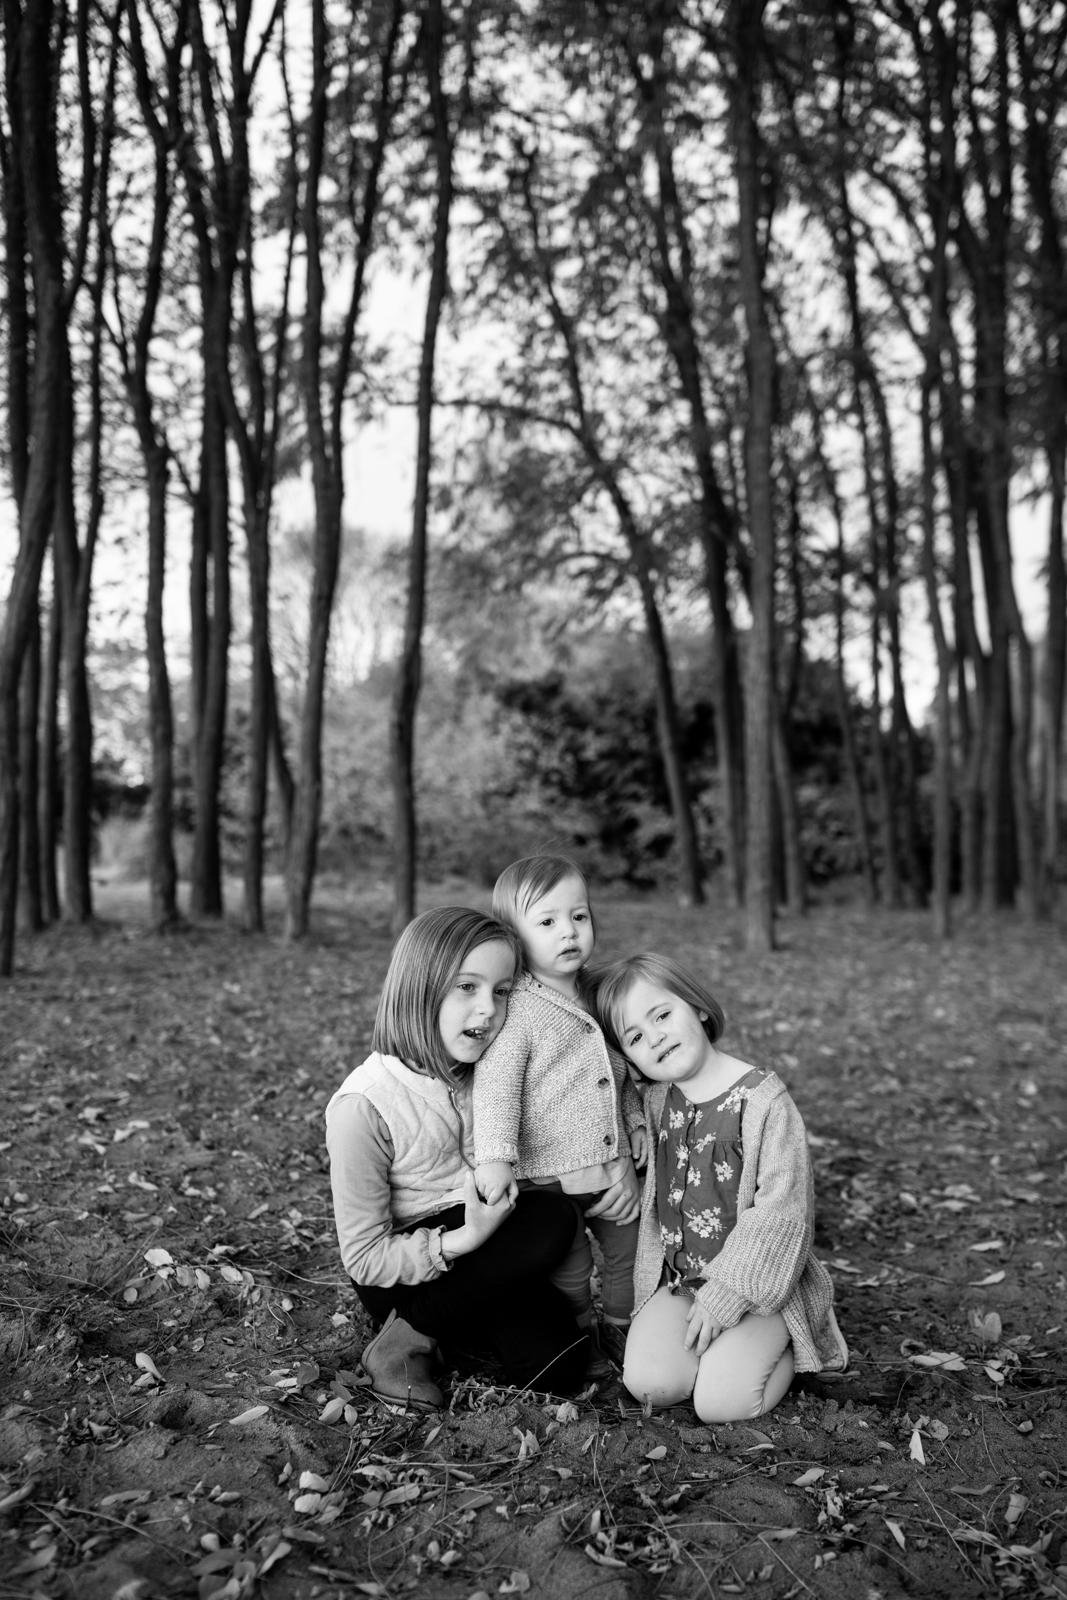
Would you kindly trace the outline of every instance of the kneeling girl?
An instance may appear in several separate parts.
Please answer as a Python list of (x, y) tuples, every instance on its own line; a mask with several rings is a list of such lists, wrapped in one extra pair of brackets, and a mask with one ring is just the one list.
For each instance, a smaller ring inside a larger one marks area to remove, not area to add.
[(706, 987), (668, 957), (646, 953), (615, 963), (600, 976), (595, 1004), (604, 1029), (647, 1084), (646, 1117), (650, 1145), (635, 1266), (635, 1312), (625, 1350), (623, 1382), (634, 1397), (661, 1408), (690, 1398), (704, 1422), (726, 1422), (759, 1416), (779, 1404), (796, 1373), (845, 1367), (849, 1355), (834, 1314), (832, 1281), (812, 1250), (814, 1211), (813, 1181), (804, 1124), (785, 1086), (773, 1071), (743, 1061), (718, 1048), (725, 1022), (723, 1011)]

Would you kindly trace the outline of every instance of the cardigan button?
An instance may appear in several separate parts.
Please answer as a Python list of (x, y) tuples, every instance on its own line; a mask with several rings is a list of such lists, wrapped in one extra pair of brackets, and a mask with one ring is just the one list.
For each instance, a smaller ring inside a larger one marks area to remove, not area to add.
[(610, 1080), (607, 1076), (603, 1076), (598, 1079), (598, 1086), (606, 1086), (609, 1084)]
[(595, 1025), (591, 1022), (586, 1021), (583, 1025), (586, 1032), (592, 1034), (595, 1030)]
[(611, 1135), (604, 1135), (603, 1142), (606, 1146), (610, 1146), (612, 1143), (612, 1139)]

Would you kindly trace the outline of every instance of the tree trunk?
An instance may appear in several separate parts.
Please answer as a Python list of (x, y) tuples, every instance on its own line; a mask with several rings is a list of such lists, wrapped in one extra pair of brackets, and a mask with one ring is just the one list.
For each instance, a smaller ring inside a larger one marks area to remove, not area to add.
[(739, 210), (738, 241), (740, 288), (747, 337), (746, 364), (748, 403), (745, 434), (745, 482), (748, 524), (752, 549), (750, 596), (752, 621), (747, 654), (745, 692), (746, 855), (745, 892), (746, 947), (759, 954), (775, 947), (772, 795), (775, 705), (774, 670), (775, 521), (772, 499), (775, 357), (765, 301), (760, 231), (761, 213), (758, 122), (765, 0), (731, 0), (730, 29), (734, 45), (731, 119)]
[(40, 701), (41, 667), (41, 634), (39, 610), (35, 607), (20, 683), (19, 703), (20, 707), (19, 760), (20, 813), (19, 826), (21, 870), (20, 899), (23, 925), (31, 931), (39, 931), (45, 924), (43, 907), (39, 823), (37, 806), (39, 778), (38, 713)]
[(633, 63), (655, 152), (658, 191), (652, 206), (657, 271), (665, 298), (661, 319), (666, 346), (675, 364), (688, 418), (688, 436), (700, 487), (700, 532), (712, 626), (712, 665), (711, 684), (722, 807), (726, 877), (732, 902), (740, 907), (746, 896), (744, 695), (728, 582), (728, 554), (735, 541), (735, 526), (718, 481), (705, 402), (699, 343), (693, 319), (694, 294), (690, 245), (674, 169), (672, 151), (664, 117), (665, 59), (662, 16), (656, 15), (649, 33), (652, 73), (646, 77), (636, 59)]
[(73, 476), (74, 421), (72, 376), (68, 358), (64, 356), (62, 381), (55, 400), (61, 416), (60, 468), (57, 482), (54, 532), (62, 623), (63, 653), (62, 679), (66, 713), (66, 733), (63, 764), (63, 823), (65, 915), (78, 923), (92, 919), (91, 862), (92, 834), (92, 723), (86, 659), (87, 605), (83, 605), (83, 595), (87, 595), (82, 555), (76, 533)]
[(777, 708), (773, 719), (772, 748), (774, 787), (783, 868), (785, 905), (794, 915), (801, 916), (806, 912), (808, 895), (807, 875), (801, 843), (801, 835), (786, 718)]
[[(148, 575), (145, 620), (149, 681), (150, 742), (152, 755), (148, 827), (148, 871), (151, 918), (158, 931), (177, 923), (177, 873), (174, 846), (173, 795), (173, 715), (163, 616), (166, 547), (167, 449), (154, 438), (155, 430), (150, 411), (144, 418), (146, 431), (142, 440), (147, 469), (148, 499)], [(148, 401), (147, 388), (142, 399)]]
[(53, 924), (61, 917), (61, 901), (58, 874), (58, 862), (62, 784), (58, 716), (62, 659), (62, 615), (58, 600), (58, 580), (53, 573), (52, 597), (48, 612), (48, 627), (43, 643), (43, 667), (40, 694), (38, 825), (40, 846), (41, 894), (46, 921)]
[[(923, 574), (937, 665), (937, 683), (935, 699), (935, 750), (933, 828), (933, 916), (935, 935), (944, 941), (951, 933), (952, 773), (953, 769), (951, 711), (952, 654), (941, 613), (936, 555), (935, 473), (936, 467), (931, 416), (931, 398), (936, 386), (940, 339), (935, 332), (921, 395), (922, 466)], [(940, 324), (939, 311), (933, 312)]]
[[(194, 915), (221, 916), (223, 909), (222, 859), (220, 831), (220, 789), (224, 755), (228, 682), (228, 658), (230, 631), (229, 522), (229, 491), (226, 458), (226, 431), (215, 372), (214, 335), (205, 340), (204, 408), (200, 495), (205, 521), (206, 557), (210, 588), (200, 719), (194, 728), (196, 756), (194, 773), (196, 806), (191, 871), (190, 904)], [(204, 320), (209, 328), (213, 320), (209, 312)]]
[(1031, 40), (1017, 2), (1010, 7), (1019, 63), (1018, 90), (1025, 112), (1024, 163), (1028, 189), (1039, 227), (1037, 309), (1042, 338), (1044, 389), (1040, 431), (1043, 437), (1049, 477), (1049, 510), (1047, 576), (1047, 627), (1040, 676), (1040, 846), (1035, 871), (1040, 907), (1047, 908), (1055, 898), (1060, 837), (1065, 687), (1067, 680), (1067, 566), (1064, 545), (1065, 465), (1067, 461), (1067, 263), (1064, 245), (1064, 220), (1056, 170), (1057, 153), (1052, 146), (1049, 127), (1055, 126), (1056, 104), (1048, 102), (1056, 92), (1040, 96), (1041, 79), (1035, 69)]
[(286, 933), (289, 938), (305, 937), (316, 865), (322, 798), (322, 733), (330, 622), (339, 561), (344, 483), (343, 413), (355, 333), (362, 306), (377, 214), (384, 153), (394, 112), (393, 73), (404, 4), (396, 0), (382, 20), (383, 34), (378, 46), (381, 68), (374, 137), (362, 196), (348, 196), (356, 222), (356, 259), (351, 293), (329, 383), (324, 382), (323, 353), (325, 248), (322, 233), (320, 190), (324, 174), (330, 97), (329, 32), (325, 0), (312, 0), (312, 84), (306, 136), (307, 166), (302, 214), (307, 273), (301, 375), (307, 415), (315, 514), (315, 534), (308, 639), (308, 656), (286, 873)]
[[(32, 439), (19, 508), (19, 542), (7, 602), (0, 625), (0, 978), (13, 972), (19, 868), (19, 680), (37, 609), (42, 564), (52, 525), (59, 447), (59, 421), (54, 399), (62, 380), (66, 335), (62, 272), (62, 217), (51, 152), (55, 146), (50, 97), (41, 94), (40, 85), (52, 82), (51, 33), (54, 12), (51, 0), (27, 0), (23, 8), (4, 7), (5, 58), (9, 64), (7, 83), (11, 109), (9, 131), (12, 159), (18, 163), (26, 216), (26, 238), (33, 272), (34, 342), (26, 437)], [(8, 261), (8, 272), (23, 272), (23, 263)]]
[(431, 261), (417, 389), (417, 438), (415, 484), (404, 631), (393, 701), (392, 732), (394, 799), (393, 860), (394, 875), (392, 931), (398, 936), (416, 912), (417, 841), (414, 766), (415, 721), (421, 676), (421, 652), (427, 564), (427, 528), (430, 488), (435, 359), (438, 331), (448, 283), (448, 252), (453, 183), (453, 133), (449, 125), (449, 108), (442, 84), (445, 46), (441, 0), (427, 0), (423, 39), (432, 121), (432, 151), (436, 177), (436, 202)]

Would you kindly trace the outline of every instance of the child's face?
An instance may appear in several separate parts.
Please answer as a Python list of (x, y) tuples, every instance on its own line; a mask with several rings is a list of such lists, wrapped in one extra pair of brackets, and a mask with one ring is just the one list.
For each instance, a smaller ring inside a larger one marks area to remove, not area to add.
[(641, 1075), (652, 1081), (686, 1083), (692, 1081), (713, 1059), (713, 1047), (704, 1031), (702, 1015), (691, 1005), (670, 990), (639, 977), (624, 995), (619, 1009), (618, 1034), (625, 1054)]
[(594, 935), (586, 885), (578, 875), (570, 875), (563, 878), (540, 899), (533, 901), (519, 914), (517, 928), (523, 947), (527, 965), (534, 976), (550, 984), (571, 983), (594, 949)]
[(467, 953), (439, 1009), (438, 1024), (441, 1038), (450, 1059), (459, 1065), (471, 1065), (478, 1060), (502, 1026), (506, 1014), (507, 1000), (514, 976), (515, 960), (512, 948), (504, 941), (494, 940), (477, 945)]

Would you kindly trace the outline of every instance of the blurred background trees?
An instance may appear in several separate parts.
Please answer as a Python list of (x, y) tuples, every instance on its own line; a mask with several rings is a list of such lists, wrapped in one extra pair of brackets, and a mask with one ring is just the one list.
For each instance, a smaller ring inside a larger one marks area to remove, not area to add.
[(392, 877), (397, 927), (413, 914), (420, 875), (492, 877), (510, 857), (550, 842), (575, 850), (592, 875), (740, 905), (751, 945), (773, 945), (775, 910), (831, 880), (887, 905), (927, 904), (944, 934), (954, 905), (1049, 912), (1062, 873), (1067, 289), (1063, 263), (1066, 5), (1003, 0), (810, 1), (704, 0), (256, 0), (3, 0), (0, 174), (3, 185), (3, 599), (0, 633), (0, 972), (11, 972), (17, 920), (88, 919), (100, 863), (146, 878), (154, 923), (175, 921), (184, 878), (193, 915), (218, 915), (232, 874), (247, 927), (262, 928), (264, 876), (283, 877), (289, 934), (305, 933), (318, 872), (364, 870)]

